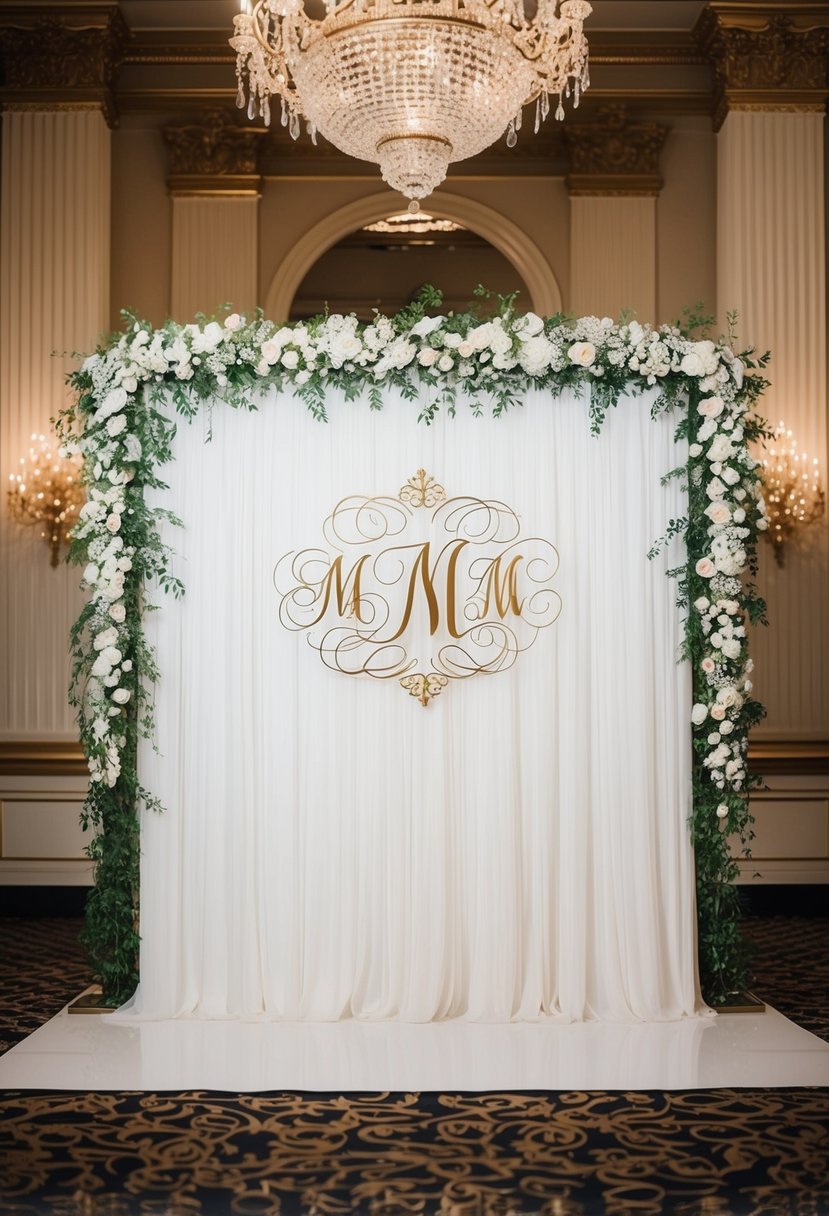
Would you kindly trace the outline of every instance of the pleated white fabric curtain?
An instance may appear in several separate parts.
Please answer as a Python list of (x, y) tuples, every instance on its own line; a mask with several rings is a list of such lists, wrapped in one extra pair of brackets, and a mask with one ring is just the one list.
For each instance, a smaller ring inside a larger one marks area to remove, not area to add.
[[(167, 808), (142, 818), (141, 983), (128, 1015), (325, 1021), (351, 1018), (421, 1022), (451, 1018), (500, 1022), (545, 1019), (672, 1020), (699, 1013), (690, 800), (689, 672), (677, 659), (682, 624), (666, 568), (683, 560), (678, 546), (653, 563), (645, 555), (670, 518), (684, 514), (683, 492), (659, 479), (684, 456), (672, 439), (676, 418), (650, 419), (650, 396), (625, 399), (610, 414), (600, 438), (590, 437), (585, 401), (538, 391), (501, 419), (475, 418), (461, 401), (454, 419), (442, 412), (430, 428), (416, 421), (419, 407), (389, 390), (381, 413), (331, 394), (328, 425), (317, 423), (291, 395), (264, 394), (257, 413), (237, 412), (220, 403), (195, 421), (180, 424), (161, 502), (183, 518), (185, 529), (166, 529), (187, 594), (145, 617), (162, 673), (155, 696), (158, 752), (142, 744), (139, 777)], [(282, 627), (272, 572), (283, 553), (321, 544), (321, 526), (336, 502), (352, 494), (393, 494), (420, 467), (432, 473), (448, 492), (500, 500), (516, 510), (524, 532), (551, 540), (561, 557), (554, 583), (562, 613), (509, 671), (455, 681), (424, 709), (394, 681), (329, 671), (303, 634)]]

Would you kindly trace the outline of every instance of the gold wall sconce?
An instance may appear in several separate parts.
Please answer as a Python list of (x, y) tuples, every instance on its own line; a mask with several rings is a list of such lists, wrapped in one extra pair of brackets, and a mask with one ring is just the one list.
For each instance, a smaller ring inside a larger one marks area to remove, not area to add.
[(823, 515), (825, 507), (825, 495), (821, 485), (819, 461), (817, 457), (810, 458), (807, 453), (798, 451), (793, 433), (781, 420), (775, 428), (766, 455), (762, 460), (762, 478), (769, 522), (765, 537), (772, 545), (776, 563), (782, 568), (786, 544), (793, 540), (801, 528), (814, 522)]
[(8, 503), (12, 518), (22, 525), (41, 527), (40, 536), (49, 544), (52, 567), (58, 567), (61, 549), (71, 538), (71, 528), (84, 501), (85, 494), (81, 479), (80, 465), (77, 460), (61, 456), (44, 434), (32, 434), (28, 455), (20, 457), (18, 471), (9, 475)]

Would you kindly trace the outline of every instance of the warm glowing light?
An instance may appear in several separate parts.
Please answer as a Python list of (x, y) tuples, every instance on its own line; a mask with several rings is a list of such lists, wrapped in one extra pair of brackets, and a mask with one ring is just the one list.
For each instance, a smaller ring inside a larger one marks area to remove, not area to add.
[(796, 535), (798, 529), (815, 521), (824, 514), (825, 497), (821, 484), (819, 459), (797, 450), (797, 443), (791, 430), (781, 420), (777, 425), (766, 456), (762, 461), (764, 492), (770, 526), (765, 534), (773, 545), (776, 562), (783, 566), (785, 544)]
[(14, 520), (21, 524), (41, 527), (40, 535), (50, 547), (52, 567), (57, 567), (61, 548), (71, 538), (71, 526), (85, 498), (81, 477), (80, 463), (76, 460), (62, 457), (54, 451), (48, 438), (42, 434), (32, 433), (28, 455), (19, 458), (19, 471), (9, 475), (10, 486), (7, 493), (10, 512)]

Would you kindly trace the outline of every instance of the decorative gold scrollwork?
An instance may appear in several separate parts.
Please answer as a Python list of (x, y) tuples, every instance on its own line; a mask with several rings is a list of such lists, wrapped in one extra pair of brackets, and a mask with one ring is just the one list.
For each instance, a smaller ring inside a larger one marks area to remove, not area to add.
[(403, 677), (399, 681), (402, 687), (408, 691), (411, 696), (418, 698), (422, 706), (426, 707), (431, 699), (439, 695), (448, 683), (448, 677), (434, 672), (429, 672), (428, 674), (418, 673)]
[(409, 478), (405, 485), (400, 490), (398, 496), (399, 500), (415, 508), (431, 508), (446, 500), (446, 490), (430, 475), (421, 467), (413, 477)]

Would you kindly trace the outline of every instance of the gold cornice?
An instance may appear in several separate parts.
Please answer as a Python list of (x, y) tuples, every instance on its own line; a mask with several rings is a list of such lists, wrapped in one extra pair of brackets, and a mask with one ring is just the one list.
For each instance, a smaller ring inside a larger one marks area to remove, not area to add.
[(55, 776), (87, 777), (88, 773), (87, 763), (80, 742), (40, 741), (0, 741), (0, 775)]
[(214, 107), (201, 112), (196, 120), (189, 118), (169, 123), (162, 129), (168, 156), (168, 188), (172, 194), (210, 196), (256, 196), (262, 191), (259, 159), (261, 144), (266, 133), (264, 129), (236, 122), (235, 113), (230, 107)]
[(99, 5), (91, 4), (65, 9), (57, 5), (9, 5), (3, 11), (3, 24), (0, 28), (0, 58), (3, 70), (3, 86), (0, 90), (0, 102), (5, 108), (26, 109), (58, 109), (101, 108), (110, 127), (118, 124), (113, 89), (115, 77), (122, 60), (129, 32), (116, 3), (104, 3)]
[(566, 180), (571, 195), (658, 195), (662, 186), (659, 164), (659, 156), (669, 128), (656, 123), (645, 123), (631, 120), (624, 105), (612, 104), (598, 109), (591, 122), (568, 125), (562, 132), (569, 157), (570, 170)]
[(693, 31), (700, 47), (712, 65), (715, 77), (712, 110), (714, 129), (719, 130), (729, 110), (774, 110), (792, 112), (813, 112), (822, 110), (829, 95), (829, 4), (794, 3), (784, 8), (763, 2), (740, 5), (731, 0), (709, 0)]

